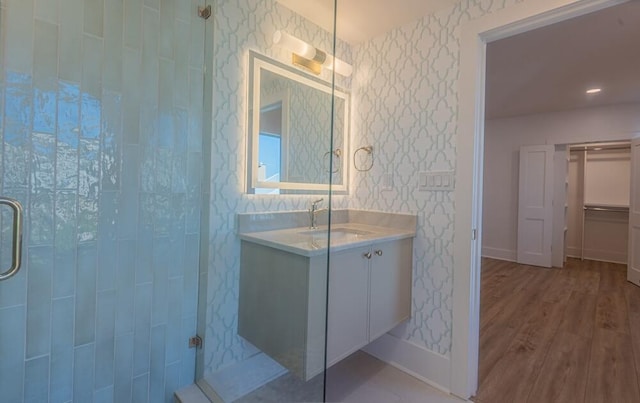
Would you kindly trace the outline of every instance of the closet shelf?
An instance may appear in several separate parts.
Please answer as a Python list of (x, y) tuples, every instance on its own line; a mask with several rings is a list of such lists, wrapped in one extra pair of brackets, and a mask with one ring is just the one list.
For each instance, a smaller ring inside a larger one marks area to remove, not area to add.
[(590, 211), (604, 211), (625, 212), (629, 212), (629, 206), (627, 205), (604, 204), (585, 203), (583, 207), (585, 211), (589, 210)]

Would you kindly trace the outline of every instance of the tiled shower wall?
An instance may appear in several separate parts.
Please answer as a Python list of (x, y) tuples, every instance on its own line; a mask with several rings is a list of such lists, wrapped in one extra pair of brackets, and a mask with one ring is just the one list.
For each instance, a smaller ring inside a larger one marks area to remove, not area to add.
[(25, 207), (24, 267), (17, 276), (0, 284), (0, 402), (169, 401), (174, 390), (194, 380), (195, 351), (187, 348), (187, 338), (195, 333), (202, 168), (204, 21), (196, 16), (196, 4), (189, 0), (5, 0), (0, 3), (1, 56), (0, 87), (0, 195), (18, 198)]

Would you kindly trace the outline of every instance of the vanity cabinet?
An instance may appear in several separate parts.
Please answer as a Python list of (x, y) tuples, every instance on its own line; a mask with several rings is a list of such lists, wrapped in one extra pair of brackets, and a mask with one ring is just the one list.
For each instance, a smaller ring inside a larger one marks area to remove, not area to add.
[[(324, 370), (325, 334), (327, 338), (327, 362), (329, 367), (366, 345), (411, 316), (412, 237), (389, 241), (372, 243), (365, 246), (356, 246), (331, 253), (329, 263), (329, 299), (327, 305), (327, 254), (305, 256), (242, 240), (239, 300), (238, 334), (302, 379), (308, 380)], [(328, 325), (325, 333), (325, 320)]]
[(328, 362), (329, 366), (339, 361), (386, 333), (411, 315), (412, 263), (412, 239), (401, 239), (348, 250), (332, 254), (330, 260), (328, 334)]

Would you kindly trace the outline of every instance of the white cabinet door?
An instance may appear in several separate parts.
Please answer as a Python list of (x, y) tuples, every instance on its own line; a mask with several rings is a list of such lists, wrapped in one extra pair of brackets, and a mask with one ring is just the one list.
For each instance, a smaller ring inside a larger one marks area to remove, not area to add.
[(552, 255), (551, 251), (552, 239), (553, 163), (554, 145), (542, 145), (540, 146), (522, 146), (520, 152), (518, 229), (517, 252), (517, 262), (536, 266), (551, 267)]
[(327, 339), (327, 361), (329, 366), (340, 360), (368, 343), (368, 297), (369, 259), (365, 256), (371, 249), (367, 246), (343, 252), (332, 253), (330, 257), (328, 318)]
[(627, 280), (637, 285), (640, 285), (640, 138), (632, 139), (631, 150), (631, 185), (630, 198), (629, 221), (629, 236), (628, 263)]
[(402, 240), (373, 245), (370, 276), (370, 335), (369, 340), (373, 341), (391, 329), (404, 320), (409, 318), (411, 313), (412, 242), (411, 238)]

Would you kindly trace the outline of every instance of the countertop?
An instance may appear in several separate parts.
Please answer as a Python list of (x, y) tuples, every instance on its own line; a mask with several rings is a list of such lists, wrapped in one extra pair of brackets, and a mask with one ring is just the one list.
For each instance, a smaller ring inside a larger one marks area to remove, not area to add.
[[(321, 255), (327, 253), (328, 236), (327, 225), (313, 229), (302, 227), (255, 232), (240, 233), (239, 235), (242, 240), (309, 257)], [(372, 244), (415, 237), (415, 230), (377, 226), (359, 223), (338, 223), (331, 226), (330, 252), (335, 252)]]

